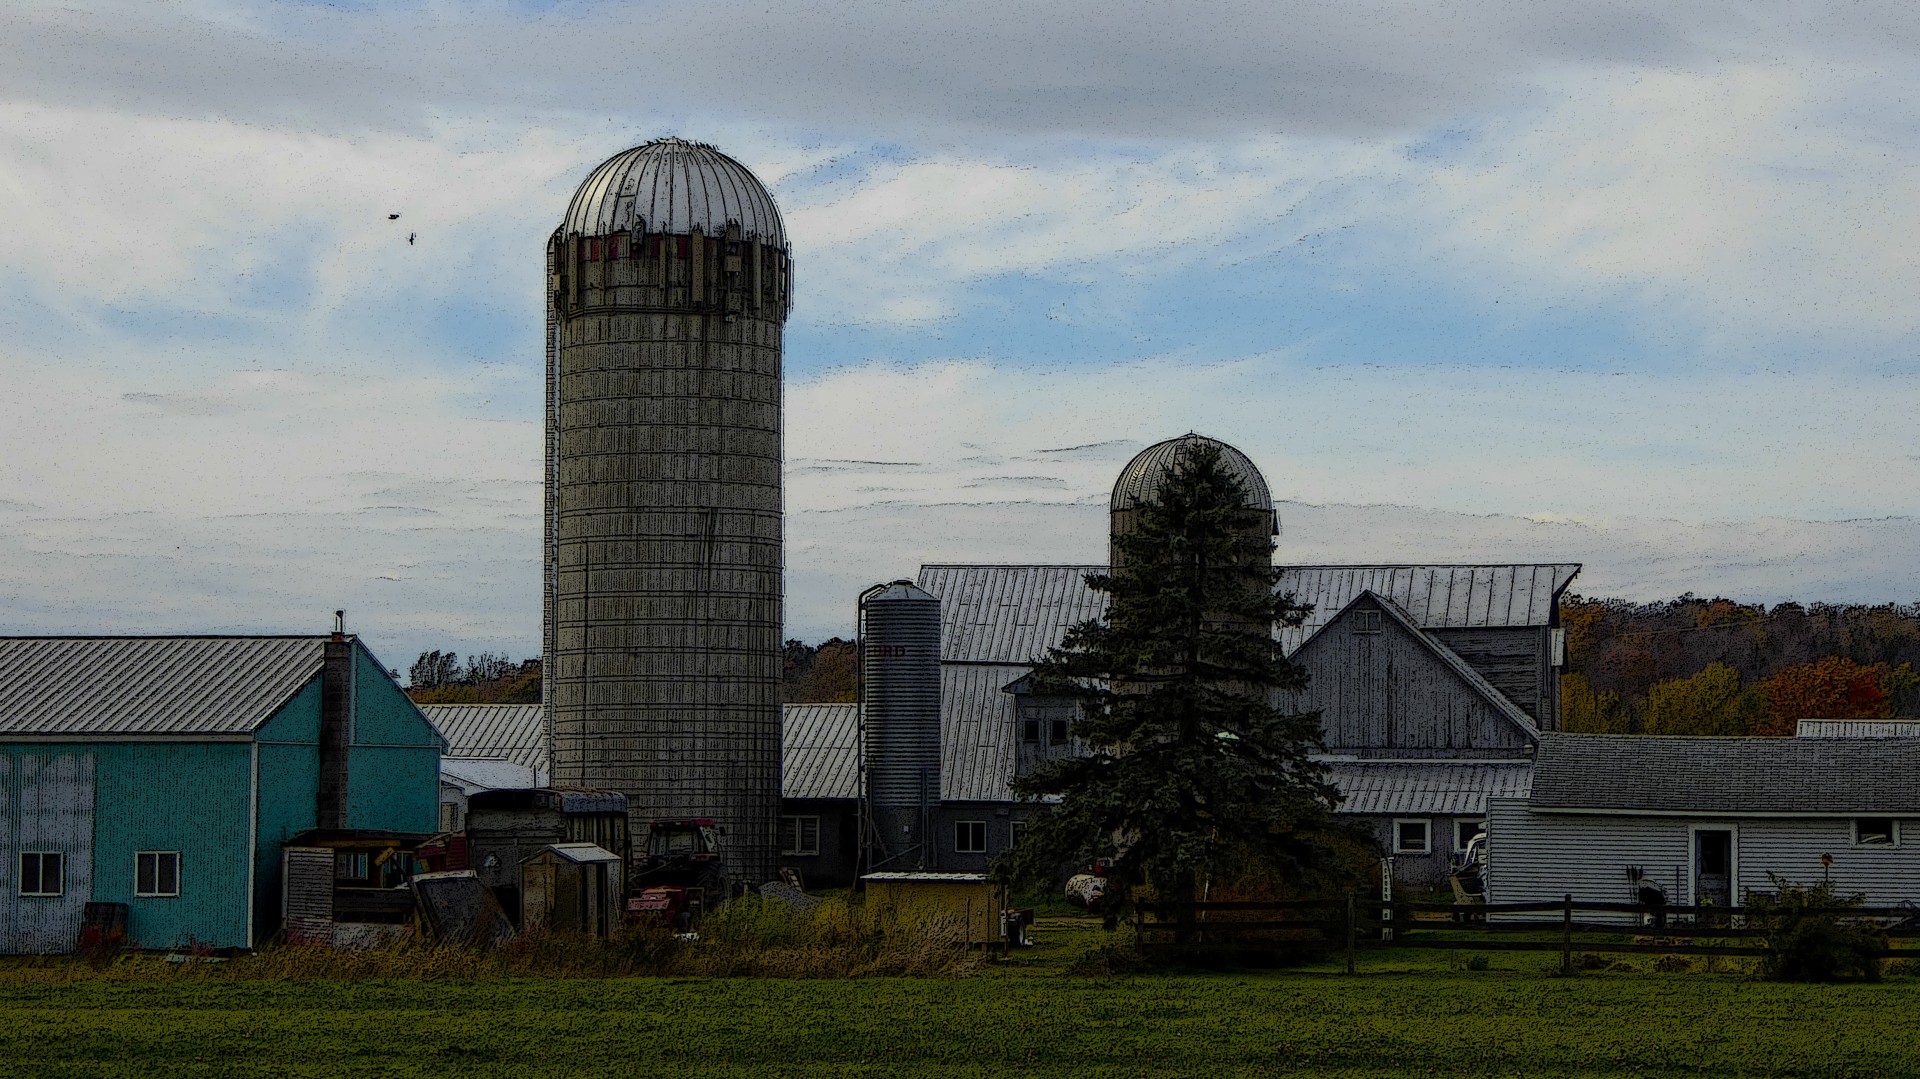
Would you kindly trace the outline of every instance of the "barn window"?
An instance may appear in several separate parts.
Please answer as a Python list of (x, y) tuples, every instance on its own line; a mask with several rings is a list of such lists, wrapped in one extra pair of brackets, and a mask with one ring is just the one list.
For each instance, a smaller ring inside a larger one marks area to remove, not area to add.
[(801, 816), (782, 816), (780, 820), (781, 855), (810, 856), (819, 854), (819, 826), (820, 818), (816, 815)]
[(983, 820), (964, 820), (954, 822), (954, 848), (956, 853), (986, 853), (987, 822)]
[(1394, 853), (1399, 854), (1426, 854), (1431, 852), (1430, 835), (1430, 821), (1423, 819), (1396, 819), (1394, 823)]
[(1069, 740), (1069, 721), (1063, 718), (1051, 720), (1051, 743), (1055, 745), (1065, 745)]
[(1486, 823), (1484, 819), (1456, 819), (1455, 824), (1455, 843), (1453, 849), (1457, 852), (1464, 852), (1473, 838), (1486, 832)]
[(63, 875), (64, 855), (58, 852), (21, 852), (20, 857), (19, 894), (23, 896), (46, 897), (57, 897), (63, 894)]
[(1885, 818), (1856, 818), (1854, 822), (1854, 845), (1865, 847), (1892, 847), (1898, 845), (1898, 828), (1896, 820)]
[(180, 869), (180, 851), (142, 851), (136, 853), (136, 879), (135, 895), (141, 897), (171, 897), (179, 895)]
[(1022, 742), (1028, 744), (1038, 744), (1040, 740), (1040, 721), (1034, 717), (1022, 720)]
[(1381, 613), (1376, 610), (1362, 610), (1353, 612), (1353, 632), (1357, 634), (1377, 634), (1381, 632)]
[(1014, 820), (1009, 822), (1009, 847), (1017, 847), (1021, 841), (1026, 825), (1024, 821)]

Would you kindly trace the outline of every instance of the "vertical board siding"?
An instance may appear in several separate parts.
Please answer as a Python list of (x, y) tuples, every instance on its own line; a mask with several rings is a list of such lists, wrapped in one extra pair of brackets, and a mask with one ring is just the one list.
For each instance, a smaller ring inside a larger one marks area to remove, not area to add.
[(362, 745), (431, 747), (437, 756), (443, 744), (439, 731), (363, 647), (354, 649), (354, 694), (353, 745)]
[[(4, 859), (4, 934), (4, 948), (10, 954), (48, 954), (69, 952), (75, 948), (84, 904), (92, 899), (95, 758), (83, 752), (56, 750), (35, 752), (18, 749), (0, 756), (0, 805), (7, 815), (0, 833), (0, 859)], [(25, 851), (48, 851), (63, 854), (62, 894), (56, 897), (28, 897), (19, 895), (19, 855)]]
[(1425, 631), (1456, 653), (1512, 702), (1537, 720), (1550, 719), (1551, 671), (1546, 662), (1548, 629), (1536, 627), (1489, 629), (1430, 629)]
[(349, 762), (348, 827), (431, 834), (438, 830), (439, 756), (432, 748), (398, 748), (354, 746)]
[[(219, 947), (250, 947), (248, 936), (251, 747), (244, 743), (130, 743), (99, 746), (94, 901), (128, 903), (130, 939), (145, 947), (164, 948), (203, 943)], [(179, 896), (135, 897), (135, 856), (138, 851), (180, 851)]]
[(1320, 709), (1326, 749), (1333, 753), (1390, 751), (1435, 756), (1463, 750), (1517, 753), (1528, 743), (1527, 735), (1399, 623), (1383, 614), (1380, 634), (1355, 634), (1350, 618), (1333, 622), (1292, 657), (1310, 673), (1307, 688), (1293, 697), (1289, 705), (1300, 710)]

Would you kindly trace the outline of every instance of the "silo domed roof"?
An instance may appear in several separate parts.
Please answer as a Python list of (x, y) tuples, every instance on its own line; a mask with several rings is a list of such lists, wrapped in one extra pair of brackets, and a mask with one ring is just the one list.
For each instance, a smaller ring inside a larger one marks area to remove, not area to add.
[(745, 166), (711, 146), (670, 137), (654, 140), (616, 155), (597, 167), (577, 189), (563, 219), (562, 235), (602, 235), (634, 229), (638, 218), (648, 233), (685, 234), (697, 227), (709, 236), (722, 232), (728, 222), (738, 222), (746, 236), (775, 247), (787, 246), (779, 210), (763, 185)]
[(1213, 446), (1219, 449), (1223, 466), (1240, 480), (1248, 493), (1250, 508), (1271, 512), (1272, 504), (1268, 487), (1260, 471), (1244, 453), (1225, 442), (1191, 433), (1154, 444), (1135, 456), (1122, 470), (1112, 492), (1110, 507), (1112, 511), (1131, 510), (1150, 500), (1181, 458), (1200, 446)]

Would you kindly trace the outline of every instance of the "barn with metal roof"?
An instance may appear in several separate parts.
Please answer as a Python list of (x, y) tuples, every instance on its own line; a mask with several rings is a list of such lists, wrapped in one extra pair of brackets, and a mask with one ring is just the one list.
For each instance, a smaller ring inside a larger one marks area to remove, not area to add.
[(0, 755), (0, 953), (57, 953), (75, 949), (85, 907), (98, 903), (122, 915), (130, 943), (152, 948), (183, 946), (252, 947), (278, 925), (281, 842), (313, 828), (360, 828), (425, 833), (435, 828), (441, 738), (356, 637), (336, 636), (204, 637), (0, 637)]

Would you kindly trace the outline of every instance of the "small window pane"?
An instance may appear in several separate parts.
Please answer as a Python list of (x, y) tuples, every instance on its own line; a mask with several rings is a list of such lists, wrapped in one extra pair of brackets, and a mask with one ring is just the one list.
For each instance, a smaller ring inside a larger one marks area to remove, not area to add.
[(1855, 844), (1859, 846), (1894, 846), (1897, 842), (1897, 834), (1895, 822), (1891, 819), (1881, 818), (1862, 818), (1855, 820)]
[(60, 896), (63, 892), (63, 854), (56, 852), (23, 852), (20, 856), (19, 893), (25, 896)]
[(957, 853), (986, 853), (986, 821), (956, 821), (955, 826), (955, 849)]
[(1430, 852), (1428, 822), (1423, 820), (1404, 820), (1395, 822), (1395, 852), (1424, 854)]
[(1486, 825), (1484, 820), (1457, 820), (1456, 827), (1455, 851), (1464, 851), (1474, 837), (1485, 832)]
[(1051, 730), (1052, 744), (1063, 745), (1069, 741), (1069, 722), (1065, 719), (1054, 719), (1051, 724)]
[(1040, 722), (1036, 719), (1025, 719), (1022, 724), (1022, 741), (1027, 744), (1037, 744), (1040, 740)]

